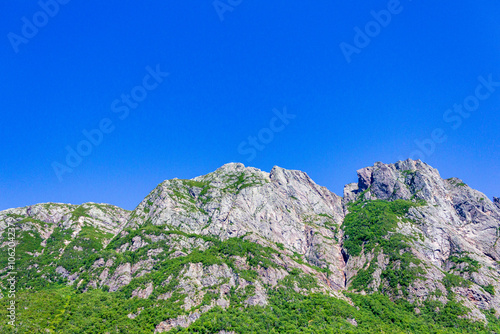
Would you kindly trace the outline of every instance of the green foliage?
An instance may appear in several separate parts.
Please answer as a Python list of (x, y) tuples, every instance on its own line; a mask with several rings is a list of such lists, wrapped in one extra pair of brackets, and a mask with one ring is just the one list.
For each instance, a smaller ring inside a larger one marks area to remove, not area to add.
[(489, 310), (485, 310), (484, 313), (488, 322), (488, 328), (491, 330), (490, 333), (500, 333), (500, 319), (497, 317), (495, 309), (491, 309)]
[(459, 187), (463, 187), (468, 186), (465, 183), (461, 182), (456, 178), (450, 178), (446, 180), (451, 183), (453, 185)]
[(372, 283), (373, 279), (373, 275), (378, 266), (372, 262), (371, 262), (368, 268), (366, 269), (360, 269), (357, 274), (352, 281), (350, 287), (359, 291), (363, 290), (367, 291), (371, 290), (367, 287)]
[(300, 289), (305, 289), (310, 290), (314, 288), (318, 287), (316, 279), (310, 275), (303, 274), (302, 271), (296, 268), (293, 268), (289, 271), (289, 275), (284, 278), (280, 283), (284, 286), (292, 289), (296, 287)]
[(489, 284), (490, 285), (482, 285), (481, 287), (487, 292), (493, 296), (494, 294), (495, 296), (495, 289), (493, 285)]
[[(17, 295), (17, 320), (19, 333), (46, 333), (46, 331), (60, 333), (103, 333), (107, 332), (114, 333), (152, 333), (156, 324), (166, 319), (180, 315), (184, 313), (180, 306), (182, 302), (174, 298), (167, 300), (151, 301), (147, 299), (129, 299), (118, 293), (108, 293), (98, 289), (93, 290), (80, 294), (76, 294), (68, 288), (59, 288), (43, 291), (25, 291)], [(4, 300), (0, 300), (0, 315), (4, 320), (6, 305)], [(2, 321), (0, 325), (0, 332), (8, 333), (7, 328), (2, 328), (6, 322)], [(136, 319), (130, 319), (127, 314), (137, 314)]]
[[(208, 192), (211, 188), (210, 182), (206, 181), (184, 180), (184, 179), (180, 181), (179, 179), (180, 183), (174, 183), (170, 186), (171, 196), (182, 206), (189, 211), (195, 212), (199, 211), (204, 214), (208, 213), (199, 205), (204, 205), (208, 203), (212, 197), (208, 196)], [(191, 188), (201, 188), (200, 193), (196, 196), (187, 190)]]
[(346, 215), (343, 226), (345, 232), (346, 238), (344, 242), (344, 247), (351, 256), (359, 256), (364, 246), (365, 251), (370, 251), (378, 244), (384, 242), (386, 235), (397, 227), (398, 217), (404, 216), (410, 208), (418, 205), (410, 201), (398, 200), (391, 202), (380, 200), (352, 203), (349, 207), (349, 214)]
[(419, 266), (421, 262), (412, 253), (407, 251), (408, 247), (406, 243), (406, 238), (400, 234), (393, 234), (387, 241), (381, 244), (385, 255), (389, 256), (389, 263), (384, 271), (382, 272), (381, 277), (387, 280), (390, 289), (393, 293), (397, 293), (398, 289), (401, 288), (404, 295), (408, 293), (407, 289), (414, 280), (422, 276), (426, 272)]
[(23, 215), (21, 215), (13, 213), (9, 213), (5, 216), (16, 219), (22, 219), (26, 217)]
[[(102, 250), (104, 242), (114, 236), (87, 225), (84, 225), (79, 233), (73, 237), (74, 230), (51, 226), (52, 225), (32, 218), (26, 218), (15, 224), (16, 232), (16, 239), (19, 243), (16, 247), (16, 261), (15, 268), (18, 273), (16, 286), (18, 290), (29, 288), (37, 290), (46, 288), (54, 284), (66, 281), (61, 275), (55, 272), (57, 267), (61, 266), (70, 272), (75, 272), (81, 267), (86, 265), (87, 261), (92, 260), (94, 255)], [(44, 248), (41, 244), (44, 239), (40, 235), (38, 228), (42, 228), (46, 230), (54, 229), (46, 241)], [(7, 249), (0, 249), (0, 266), (6, 268), (8, 256), (3, 256)], [(5, 230), (3, 236), (8, 235)]]
[(250, 282), (254, 282), (258, 277), (258, 273), (254, 270), (241, 270), (239, 273), (240, 277), (245, 280)]
[[(416, 314), (413, 305), (405, 301), (395, 302), (380, 294), (365, 295), (349, 294), (356, 306), (352, 306), (342, 300), (320, 294), (313, 294), (305, 296), (296, 292), (292, 289), (279, 288), (268, 290), (268, 299), (269, 305), (265, 307), (241, 307), (240, 301), (245, 298), (237, 298), (231, 299), (231, 306), (227, 309), (215, 308), (204, 314), (187, 329), (179, 328), (172, 330), (173, 333), (217, 333), (224, 330), (239, 333), (415, 333), (490, 333), (490, 328), (486, 328), (482, 323), (475, 323), (459, 318), (467, 312), (466, 308), (454, 301), (444, 305), (438, 302), (440, 308), (438, 312), (433, 305), (422, 307), (420, 316)], [(357, 326), (353, 326), (347, 319), (355, 319)]]
[(72, 212), (72, 217), (71, 219), (75, 221), (79, 219), (81, 216), (86, 217), (90, 218), (90, 217), (87, 213), (87, 209), (80, 205)]
[[(20, 290), (17, 295), (17, 303), (19, 332), (34, 333), (54, 332), (62, 333), (152, 333), (159, 322), (188, 314), (182, 307), (185, 296), (177, 291), (178, 277), (182, 269), (191, 263), (201, 263), (208, 265), (226, 263), (238, 273), (239, 278), (251, 282), (243, 289), (232, 288), (229, 293), (230, 306), (226, 309), (215, 307), (205, 313), (189, 327), (172, 329), (171, 333), (217, 333), (222, 330), (244, 333), (457, 333), (487, 333), (494, 329), (500, 328), (498, 320), (490, 313), (486, 314), (491, 327), (486, 328), (480, 323), (473, 323), (461, 317), (469, 311), (455, 301), (444, 305), (439, 302), (425, 302), (420, 308), (422, 314), (415, 314), (413, 305), (403, 300), (393, 301), (378, 293), (370, 295), (348, 294), (356, 306), (349, 305), (346, 301), (323, 294), (303, 294), (295, 291), (296, 286), (305, 292), (317, 287), (317, 279), (297, 269), (290, 269), (288, 276), (279, 283), (279, 288), (267, 288), (268, 306), (246, 306), (245, 301), (256, 293), (253, 283), (258, 277), (256, 270), (238, 270), (232, 263), (232, 256), (245, 257), (252, 266), (276, 266), (270, 259), (276, 251), (241, 238), (234, 238), (222, 241), (212, 237), (196, 235), (173, 230), (166, 230), (167, 226), (144, 225), (137, 229), (127, 229), (128, 235), (114, 238), (105, 250), (99, 243), (110, 236), (85, 225), (75, 240), (71, 239), (71, 231), (57, 228), (49, 239), (45, 250), (52, 257), (38, 257), (52, 270), (63, 261), (70, 268), (91, 267), (96, 258), (115, 258), (115, 267), (122, 261), (139, 261), (150, 248), (164, 244), (147, 245), (134, 252), (117, 253), (115, 249), (128, 242), (136, 235), (168, 235), (173, 238), (194, 238), (204, 240), (208, 248), (203, 251), (195, 249), (185, 256), (170, 259), (167, 251), (149, 274), (133, 279), (129, 285), (116, 292), (108, 292), (108, 286), (83, 292), (83, 287), (92, 278), (88, 275), (80, 274), (84, 282), (78, 291), (71, 287), (65, 287), (65, 281), (56, 281), (57, 275), (49, 276), (55, 282), (46, 286), (36, 285), (32, 290)], [(72, 240), (68, 248), (75, 244), (90, 247), (96, 252), (81, 253), (81, 260), (65, 257), (66, 250), (60, 260), (54, 260), (65, 240)], [(132, 291), (139, 287), (143, 287), (151, 281), (155, 287), (153, 294), (147, 299), (131, 298)], [(201, 305), (209, 305), (218, 295), (217, 290), (207, 290)], [(39, 244), (40, 238), (35, 231), (23, 231), (22, 238), (34, 238), (35, 244)], [(5, 319), (8, 299), (0, 299), (0, 317)], [(3, 321), (0, 325), (0, 333), (14, 333)], [(172, 297), (166, 300), (157, 300), (158, 294), (172, 292)], [(33, 250), (38, 249), (30, 243), (18, 246)], [(398, 239), (393, 239), (394, 246), (386, 246), (398, 249)], [(356, 319), (357, 327), (352, 325), (349, 319)], [(373, 270), (374, 264), (369, 265), (368, 270)], [(129, 314), (136, 315), (132, 320)], [(70, 260), (78, 261), (72, 265)]]
[[(226, 264), (236, 272), (238, 279), (248, 281), (245, 289), (233, 287), (227, 296), (231, 305), (226, 309), (215, 307), (205, 313), (189, 327), (172, 329), (171, 333), (217, 333), (223, 330), (242, 333), (483, 333), (500, 332), (500, 323), (491, 311), (486, 313), (489, 324), (487, 328), (480, 323), (474, 323), (462, 318), (469, 310), (453, 300), (446, 304), (429, 300), (420, 306), (420, 315), (414, 312), (415, 305), (403, 300), (394, 301), (379, 293), (364, 296), (352, 293), (348, 294), (354, 304), (323, 294), (309, 293), (319, 286), (316, 278), (297, 269), (289, 269), (289, 275), (280, 281), (277, 288), (266, 286), (268, 306), (247, 306), (245, 301), (256, 293), (257, 266), (266, 268), (278, 266), (271, 260), (277, 251), (250, 241), (245, 237), (220, 240), (214, 237), (191, 234), (176, 230), (169, 226), (158, 226), (147, 224), (135, 229), (129, 229), (112, 239), (107, 248), (102, 244), (113, 236), (90, 226), (84, 226), (76, 238), (71, 237), (73, 230), (56, 227), (44, 248), (40, 246), (42, 239), (37, 229), (28, 229), (29, 223), (46, 224), (29, 218), (17, 224), (27, 224), (18, 234), (20, 242), (17, 248), (20, 257), (17, 302), (19, 332), (32, 333), (152, 333), (159, 322), (189, 314), (182, 307), (185, 296), (178, 289), (180, 272), (192, 263), (201, 263), (205, 266), (216, 264)], [(343, 226), (352, 243), (346, 246), (351, 256), (358, 249), (384, 255), (390, 262), (381, 274), (391, 291), (406, 287), (421, 273), (419, 263), (408, 250), (407, 237), (394, 232), (398, 220), (416, 203), (376, 201), (351, 205), (351, 217)], [(126, 262), (133, 264), (146, 258), (149, 250), (160, 247), (165, 251), (153, 257), (158, 260), (152, 271), (134, 278), (130, 284), (115, 292), (109, 292), (108, 286), (84, 292), (87, 283), (100, 272), (88, 273), (96, 259), (115, 259), (110, 273), (119, 265)], [(351, 283), (351, 287), (361, 290), (371, 283), (377, 263), (372, 261), (366, 268), (361, 270)], [(132, 242), (132, 238), (146, 235), (167, 236), (134, 251), (116, 252), (119, 247)], [(67, 286), (65, 280), (55, 273), (56, 266), (62, 266), (72, 273), (78, 272), (83, 283), (78, 290)], [(191, 244), (203, 247), (184, 250), (185, 256), (169, 258), (176, 249), (169, 248), (169, 240), (196, 241)], [(156, 287), (148, 299), (131, 298), (132, 291), (151, 282)], [(448, 274), (443, 281), (448, 289), (457, 286), (466, 286), (470, 283), (459, 276)], [(217, 289), (207, 288), (201, 306), (208, 305), (219, 296)], [(454, 263), (473, 269), (477, 267), (474, 261), (466, 256), (455, 256)], [(251, 268), (247, 270), (238, 269), (234, 264), (234, 256), (244, 257)], [(0, 299), (0, 317), (5, 320), (8, 298)], [(0, 333), (15, 333), (3, 321), (0, 325)], [(302, 256), (296, 252), (297, 262), (306, 264), (318, 271), (323, 269), (305, 263)], [(158, 300), (158, 296), (167, 292), (173, 295), (166, 300)], [(482, 288), (493, 294), (495, 289), (490, 285)], [(35, 258), (25, 252), (42, 254)], [(33, 269), (26, 269), (35, 263), (40, 267)], [(277, 242), (276, 247), (283, 250), (285, 246)], [(77, 216), (86, 214), (77, 208)], [(355, 318), (357, 326), (351, 324)]]
[(192, 180), (180, 180), (184, 183), (183, 184), (191, 188), (197, 187), (198, 188), (204, 188), (208, 186), (209, 186), (209, 182), (205, 182)]
[(268, 300), (269, 305), (265, 307), (252, 306), (247, 308), (241, 307), (240, 301), (245, 299), (248, 294), (244, 297), (231, 300), (231, 308), (224, 310), (217, 307), (204, 314), (187, 329), (177, 328), (171, 333), (217, 333), (223, 330), (241, 333), (334, 333), (349, 332), (356, 328), (345, 320), (354, 315), (355, 309), (344, 301), (319, 294), (314, 294), (310, 296), (304, 296), (289, 289), (280, 288), (275, 290), (268, 290), (269, 296)]
[[(403, 294), (407, 294), (407, 288), (412, 282), (423, 274), (424, 270), (419, 266), (420, 262), (409, 250), (408, 237), (394, 232), (401, 217), (405, 215), (411, 207), (423, 204), (401, 200), (397, 200), (392, 202), (377, 200), (376, 201), (358, 202), (351, 204), (349, 208), (350, 212), (345, 218), (343, 226), (346, 236), (344, 247), (350, 256), (359, 256), (364, 249), (364, 253), (375, 251), (374, 260), (381, 250), (390, 262), (380, 276), (388, 282), (388, 288), (392, 293), (397, 294), (400, 288)], [(358, 290), (365, 289), (373, 280), (372, 276), (377, 266), (372, 263), (367, 269), (361, 269), (353, 280), (351, 287)]]
[(452, 269), (457, 267), (459, 265), (465, 263), (466, 265), (461, 269), (460, 270), (461, 273), (468, 272), (469, 274), (474, 272), (478, 272), (479, 268), (480, 270), (480, 265), (478, 261), (471, 258), (467, 255), (451, 255), (448, 260), (456, 264)]
[(222, 190), (227, 192), (231, 192), (237, 194), (241, 192), (244, 189), (249, 187), (260, 186), (267, 182), (255, 175), (249, 175), (242, 172), (241, 173), (230, 175), (228, 175), (228, 181), (226, 182), (226, 186)]
[(445, 276), (442, 281), (443, 285), (447, 288), (448, 293), (452, 293), (452, 288), (455, 287), (470, 287), (471, 283), (472, 282), (468, 281), (457, 275), (446, 273), (445, 272)]
[[(245, 307), (243, 302), (254, 293), (255, 287), (250, 285), (243, 289), (230, 289), (230, 307), (224, 310), (218, 307), (212, 309), (205, 313), (189, 327), (172, 329), (171, 333), (217, 333), (223, 330), (241, 333), (428, 333), (486, 333), (497, 332), (500, 327), (493, 310), (484, 312), (489, 322), (488, 326), (462, 318), (469, 311), (462, 305), (453, 301), (445, 304), (435, 301), (424, 302), (419, 308), (420, 314), (414, 313), (415, 306), (406, 301), (400, 300), (396, 302), (381, 294), (362, 295), (351, 293), (347, 296), (355, 303), (354, 307), (343, 300), (321, 294), (302, 295), (289, 288), (268, 289), (268, 305), (264, 307), (255, 306)], [(128, 298), (122, 293), (108, 293), (98, 289), (76, 295), (70, 288), (56, 288), (42, 291), (25, 291), (18, 294), (17, 299), (18, 333), (45, 333), (46, 331), (60, 333), (153, 333), (155, 325), (167, 319), (175, 318), (186, 313), (181, 307), (183, 295), (175, 294), (167, 300)], [(4, 298), (0, 302), (0, 317), (5, 319), (8, 299)], [(14, 330), (2, 322), (0, 326), (0, 333), (14, 333)], [(205, 296), (203, 304), (207, 303), (218, 295), (209, 291)], [(353, 326), (347, 319), (355, 319), (357, 326)], [(137, 315), (134, 319), (128, 318), (129, 314)]]

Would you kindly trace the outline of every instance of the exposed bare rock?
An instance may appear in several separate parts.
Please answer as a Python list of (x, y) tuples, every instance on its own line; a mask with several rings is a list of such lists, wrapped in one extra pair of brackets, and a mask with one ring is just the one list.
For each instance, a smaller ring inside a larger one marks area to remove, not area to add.
[(349, 321), (348, 322), (352, 324), (352, 325), (357, 327), (358, 325), (357, 321), (353, 318), (349, 318), (345, 320)]
[(144, 242), (140, 236), (137, 236), (132, 239), (132, 244), (129, 250), (133, 252), (137, 250), (142, 247), (146, 246), (149, 243)]
[(213, 173), (198, 177), (189, 182), (176, 179), (163, 182), (144, 199), (134, 212), (128, 226), (140, 227), (146, 219), (152, 224), (168, 224), (189, 233), (206, 234), (214, 235), (222, 239), (242, 236), (250, 232), (259, 236), (268, 243), (280, 243), (287, 249), (305, 255), (312, 264), (330, 269), (335, 274), (331, 278), (335, 286), (344, 287), (344, 264), (339, 243), (331, 243), (330, 239), (338, 238), (334, 231), (339, 231), (343, 220), (342, 199), (325, 188), (317, 185), (304, 172), (287, 170), (275, 166), (270, 173), (233, 163), (225, 165)]
[(278, 282), (284, 278), (288, 275), (287, 271), (283, 269), (278, 269), (270, 267), (271, 268), (264, 268), (260, 267), (257, 271), (262, 282), (264, 284), (274, 287), (278, 284)]
[(255, 291), (254, 295), (248, 298), (245, 302), (246, 305), (251, 306), (265, 306), (268, 304), (267, 297), (265, 290), (259, 281), (256, 281), (254, 285), (255, 287)]
[[(12, 220), (20, 220), (24, 218), (29, 218), (52, 225), (62, 226), (66, 228), (70, 228), (79, 222), (73, 213), (78, 209), (86, 216), (81, 216), (84, 222), (90, 225), (98, 228), (110, 233), (116, 233), (122, 228), (129, 218), (130, 214), (129, 212), (118, 207), (107, 204), (86, 203), (79, 206), (77, 205), (54, 203), (44, 203), (22, 208), (10, 209), (0, 212), (0, 231), (5, 228), (4, 224), (8, 215), (20, 217)], [(46, 239), (49, 235), (46, 234), (42, 236)]]
[(62, 266), (58, 266), (56, 269), (56, 273), (60, 274), (61, 276), (65, 278), (69, 276), (69, 272), (63, 267)]
[(200, 313), (198, 312), (194, 312), (187, 316), (184, 315), (179, 317), (175, 319), (169, 319), (162, 322), (156, 326), (154, 334), (155, 333), (160, 333), (169, 331), (177, 327), (181, 327), (186, 328), (200, 317)]
[(109, 291), (112, 292), (116, 291), (121, 287), (126, 285), (129, 284), (132, 279), (131, 272), (131, 267), (130, 263), (124, 263), (126, 264), (119, 265), (116, 269), (112, 275), (112, 277), (106, 281), (105, 285), (109, 285)]
[(137, 297), (142, 299), (146, 299), (149, 298), (149, 297), (153, 291), (153, 285), (150, 281), (144, 289), (138, 288), (132, 292), (132, 297)]
[(103, 258), (98, 259), (96, 262), (95, 261), (92, 267), (95, 268), (99, 268), (104, 266), (105, 264), (105, 262)]

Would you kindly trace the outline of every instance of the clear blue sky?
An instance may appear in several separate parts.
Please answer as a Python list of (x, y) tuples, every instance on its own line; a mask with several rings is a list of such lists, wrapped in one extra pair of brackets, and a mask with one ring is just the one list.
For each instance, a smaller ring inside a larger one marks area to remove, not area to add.
[[(456, 176), (490, 196), (500, 196), (500, 86), (479, 87), (480, 101), (476, 96), (480, 76), (500, 83), (500, 5), (498, 1), (437, 2), (401, 0), (400, 5), (390, 1), (217, 1), (218, 12), (211, 1), (71, 1), (56, 8), (47, 6), (51, 16), (42, 13), (36, 1), (1, 1), (0, 86), (0, 143), (0, 210), (43, 202), (106, 202), (132, 210), (160, 181), (172, 178), (190, 178), (213, 171), (226, 162), (239, 162), (268, 171), (275, 165), (305, 171), (318, 183), (341, 195), (344, 184), (356, 181), (356, 170), (379, 161), (390, 163), (409, 156), (419, 149), (415, 141), (434, 142), (422, 159), (440, 170), (442, 177)], [(96, 130), (103, 121), (106, 132), (98, 146), (85, 147), (83, 130)], [(92, 150), (68, 171), (66, 147), (76, 150), (79, 143), (81, 151)], [(465, 102), (472, 111), (467, 118), (447, 109)], [(355, 42), (355, 27), (371, 29), (369, 45), (361, 36)], [(283, 111), (296, 116), (283, 122), (274, 118), (276, 110)], [(374, 24), (373, 13), (389, 9), (391, 18), (380, 14), (382, 24)], [(433, 130), (440, 128), (447, 141), (431, 139)], [(145, 77), (158, 68), (169, 76)], [(120, 100), (133, 92), (139, 102)], [(248, 136), (262, 136), (252, 145)], [(60, 169), (60, 179), (54, 170), (54, 161)]]

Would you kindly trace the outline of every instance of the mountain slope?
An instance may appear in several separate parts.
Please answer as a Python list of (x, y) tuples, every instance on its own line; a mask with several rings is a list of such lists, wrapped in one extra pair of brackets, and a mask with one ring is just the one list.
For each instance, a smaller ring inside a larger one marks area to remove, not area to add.
[[(406, 294), (410, 301), (434, 299), (445, 301), (455, 296), (473, 311), (473, 316), (484, 320), (484, 316), (477, 310), (493, 308), (498, 311), (499, 299), (492, 291), (497, 290), (500, 281), (499, 270), (499, 233), (500, 211), (484, 194), (470, 188), (460, 180), (455, 178), (444, 180), (440, 177), (438, 171), (419, 161), (406, 161), (388, 165), (379, 163), (358, 171), (358, 183), (345, 186), (345, 198), (353, 201), (361, 199), (370, 201), (379, 200), (390, 201), (409, 200), (420, 202), (421, 206), (409, 208), (406, 220), (400, 221), (391, 233), (404, 236), (405, 252), (419, 263), (422, 273), (413, 277), (411, 286), (397, 294)], [(391, 276), (391, 266), (399, 266), (402, 261), (391, 261), (379, 252), (379, 258), (366, 260), (359, 257), (348, 262), (348, 276), (353, 276), (356, 268), (366, 267), (373, 263), (371, 271), (375, 268), (380, 269), (373, 273), (373, 290), (377, 290), (382, 277), (397, 279)], [(391, 283), (387, 278), (384, 283)]]
[[(500, 205), (455, 178), (443, 180), (435, 169), (419, 161), (407, 160), (391, 164), (378, 163), (358, 171), (358, 183), (346, 185), (343, 198), (316, 184), (305, 173), (275, 167), (268, 173), (238, 164), (227, 164), (212, 173), (189, 180), (174, 179), (162, 182), (131, 212), (108, 205), (89, 203), (81, 205), (43, 204), (0, 212), (1, 252), (7, 255), (10, 246), (9, 229), (15, 228), (18, 329), (22, 332), (54, 331), (71, 333), (90, 332), (236, 332), (411, 332), (500, 332), (500, 324), (494, 315), (500, 313), (500, 300), (495, 293), (500, 287), (499, 246)], [(8, 256), (2, 256), (1, 287), (3, 296), (0, 303), (6, 306), (9, 301)], [(44, 314), (40, 303), (44, 298), (53, 301)], [(3, 332), (12, 329), (2, 324)]]

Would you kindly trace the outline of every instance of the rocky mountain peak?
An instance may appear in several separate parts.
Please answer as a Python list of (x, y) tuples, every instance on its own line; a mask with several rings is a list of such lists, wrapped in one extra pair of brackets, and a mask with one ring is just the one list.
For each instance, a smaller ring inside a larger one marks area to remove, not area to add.
[(358, 183), (347, 185), (344, 192), (344, 196), (348, 202), (358, 199), (362, 196), (366, 199), (379, 199), (388, 200), (417, 198), (424, 199), (431, 201), (435, 201), (436, 189), (445, 187), (441, 182), (441, 178), (437, 170), (419, 160), (413, 160), (409, 159), (404, 161), (399, 161), (393, 164), (385, 164), (381, 162), (374, 163), (374, 166), (363, 168), (357, 171), (358, 177)]
[(238, 172), (242, 172), (246, 169), (260, 171), (255, 168), (251, 167), (246, 167), (244, 164), (240, 163), (231, 162), (223, 165), (216, 170), (215, 173), (220, 174), (228, 174)]

